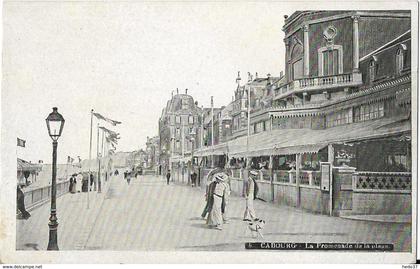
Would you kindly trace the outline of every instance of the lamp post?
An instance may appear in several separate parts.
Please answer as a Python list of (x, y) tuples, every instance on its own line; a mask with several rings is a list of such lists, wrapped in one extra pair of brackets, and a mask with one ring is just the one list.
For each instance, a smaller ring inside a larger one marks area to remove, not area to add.
[[(195, 137), (196, 133), (194, 128), (192, 128), (191, 132), (189, 134), (189, 139), (191, 142), (191, 171), (190, 175), (189, 179), (190, 178), (192, 174), (194, 169), (193, 165), (194, 159), (194, 147)], [(188, 184), (190, 183), (189, 181)]]
[(57, 229), (58, 225), (56, 213), (56, 184), (57, 162), (57, 146), (58, 144), (57, 139), (61, 136), (65, 121), (61, 114), (58, 114), (57, 107), (53, 107), (53, 112), (49, 114), (46, 120), (49, 135), (52, 139), (53, 149), (52, 159), (53, 157), (52, 168), (52, 175), (51, 198), (51, 209), (49, 221), (49, 240), (47, 250), (59, 250), (57, 242)]

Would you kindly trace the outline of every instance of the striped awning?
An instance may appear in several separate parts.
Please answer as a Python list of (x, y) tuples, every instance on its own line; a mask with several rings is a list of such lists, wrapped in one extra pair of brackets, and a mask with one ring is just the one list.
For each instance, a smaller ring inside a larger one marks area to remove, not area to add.
[(301, 153), (312, 153), (317, 152), (329, 144), (334, 143), (348, 142), (369, 139), (384, 137), (400, 134), (411, 130), (411, 123), (409, 119), (391, 119), (387, 118), (368, 121), (338, 126), (331, 128), (317, 130), (311, 129), (278, 129), (249, 136), (249, 151), (247, 151), (247, 137), (245, 136), (228, 142), (229, 151), (227, 156), (231, 157), (250, 157), (276, 155), (285, 155)]
[(41, 171), (41, 166), (38, 164), (34, 164), (26, 161), (22, 159), (17, 158), (17, 171), (20, 171), (24, 172), (29, 171), (27, 172)]
[(194, 152), (194, 156), (199, 157), (217, 155), (223, 155), (228, 153), (228, 144), (226, 143), (223, 143), (212, 146), (204, 147)]

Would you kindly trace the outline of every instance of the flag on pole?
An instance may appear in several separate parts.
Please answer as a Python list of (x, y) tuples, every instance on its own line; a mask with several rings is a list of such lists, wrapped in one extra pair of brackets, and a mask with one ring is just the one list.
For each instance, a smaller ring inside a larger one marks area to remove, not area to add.
[(116, 137), (120, 134), (118, 133), (116, 133), (116, 132), (101, 126), (99, 128), (106, 132), (110, 135), (114, 137)]
[(22, 139), (18, 138), (17, 139), (17, 146), (24, 147), (25, 147), (26, 141)]
[(73, 163), (74, 159), (69, 156), (68, 155), (67, 162), (68, 163)]
[(113, 125), (114, 126), (118, 125), (116, 124), (121, 124), (121, 122), (110, 119), (105, 117), (98, 113), (93, 113), (93, 114), (97, 119), (106, 121), (107, 122)]

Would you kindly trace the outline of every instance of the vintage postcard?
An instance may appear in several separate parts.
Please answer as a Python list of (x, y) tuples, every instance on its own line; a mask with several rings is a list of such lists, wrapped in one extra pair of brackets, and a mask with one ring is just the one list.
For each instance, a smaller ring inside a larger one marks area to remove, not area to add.
[(281, 2), (95, 1), (3, 1), (3, 25), (1, 117), (2, 181), (0, 192), (0, 263), (233, 263), (413, 263), (416, 259), (417, 139), (418, 3), (413, 1)]

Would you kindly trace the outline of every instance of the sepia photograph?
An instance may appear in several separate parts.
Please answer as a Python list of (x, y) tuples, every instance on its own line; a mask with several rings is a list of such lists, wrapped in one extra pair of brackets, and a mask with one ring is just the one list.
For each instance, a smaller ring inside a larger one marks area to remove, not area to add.
[(1, 100), (2, 183), (0, 198), (0, 263), (151, 263), (279, 262), (288, 262), (412, 263), (416, 261), (417, 138), (418, 2), (318, 2), (265, 2), (21, 1), (3, 1), (2, 87)]

